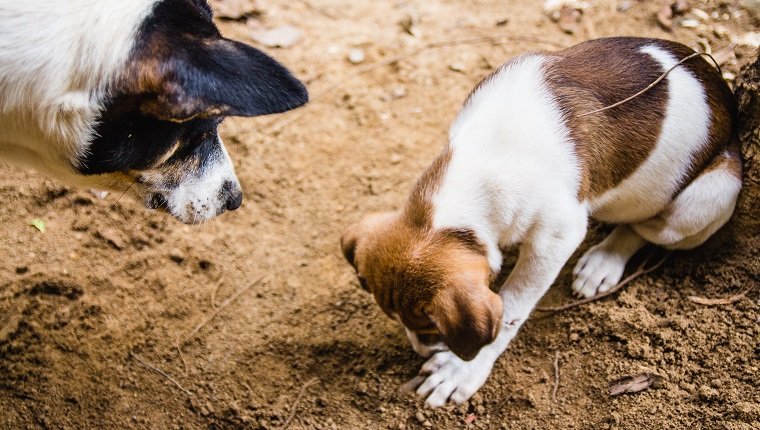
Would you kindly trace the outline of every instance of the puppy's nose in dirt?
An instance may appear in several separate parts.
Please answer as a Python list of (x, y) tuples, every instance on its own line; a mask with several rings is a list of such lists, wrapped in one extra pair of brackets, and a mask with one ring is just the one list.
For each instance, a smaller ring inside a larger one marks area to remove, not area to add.
[(231, 181), (225, 181), (222, 187), (222, 192), (226, 197), (225, 208), (230, 211), (236, 210), (241, 206), (243, 198), (243, 194), (239, 184), (235, 183)]

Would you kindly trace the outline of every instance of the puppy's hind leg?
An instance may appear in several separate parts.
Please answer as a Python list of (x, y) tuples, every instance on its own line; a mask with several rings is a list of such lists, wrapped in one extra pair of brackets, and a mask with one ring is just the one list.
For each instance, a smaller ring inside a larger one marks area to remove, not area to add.
[(668, 249), (678, 250), (691, 249), (702, 244), (729, 220), (734, 211), (741, 184), (741, 165), (737, 148), (731, 148), (721, 154), (698, 176), (684, 189), (676, 197), (660, 214), (648, 220), (632, 225), (633, 230), (648, 241)]
[(572, 287), (576, 294), (583, 297), (591, 297), (607, 291), (619, 282), (624, 272), (627, 263), (632, 256), (646, 244), (645, 240), (628, 225), (619, 225), (600, 243), (592, 247), (580, 258), (573, 271), (575, 277)]

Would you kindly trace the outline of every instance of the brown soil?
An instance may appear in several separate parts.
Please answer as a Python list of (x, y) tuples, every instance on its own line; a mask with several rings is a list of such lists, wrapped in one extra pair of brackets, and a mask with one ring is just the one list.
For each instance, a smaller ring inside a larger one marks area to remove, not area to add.
[[(206, 225), (191, 228), (115, 194), (101, 201), (85, 190), (72, 190), (24, 170), (3, 167), (0, 173), (0, 367), (0, 428), (281, 428), (296, 407), (291, 428), (760, 428), (760, 263), (758, 166), (752, 164), (739, 208), (731, 224), (700, 249), (675, 254), (663, 267), (635, 282), (617, 296), (555, 315), (534, 315), (497, 364), (485, 387), (467, 404), (429, 411), (414, 395), (398, 395), (398, 387), (415, 375), (423, 360), (414, 355), (400, 327), (386, 318), (358, 286), (337, 247), (343, 228), (366, 212), (397, 207), (418, 175), (444, 144), (449, 124), (469, 89), (494, 66), (525, 50), (552, 48), (536, 42), (486, 43), (427, 49), (399, 62), (347, 79), (363, 67), (413, 50), (429, 42), (498, 35), (541, 37), (566, 46), (593, 36), (636, 35), (673, 38), (694, 47), (701, 36), (717, 51), (731, 43), (711, 30), (676, 27), (671, 34), (658, 26), (654, 17), (662, 2), (631, 2), (628, 12), (616, 12), (609, 2), (592, 1), (577, 35), (566, 35), (542, 12), (539, 1), (493, 0), (364, 1), (314, 0), (266, 2), (261, 20), (266, 27), (289, 23), (305, 30), (304, 39), (293, 47), (270, 51), (309, 83), (314, 100), (309, 108), (276, 118), (234, 119), (225, 122), (224, 134), (246, 193), (245, 206)], [(757, 28), (758, 21), (729, 1), (691, 1), (692, 5), (720, 15), (716, 22), (737, 36)], [(659, 387), (613, 398), (607, 394), (608, 380), (647, 371), (664, 377)], [(542, 304), (554, 305), (570, 301), (570, 274), (564, 271)], [(268, 276), (218, 313), (177, 351), (177, 345), (234, 293), (264, 275)], [(707, 306), (689, 301), (688, 296), (727, 297), (746, 286), (756, 288), (732, 304)], [(249, 30), (243, 22), (219, 22), (225, 35), (247, 41)], [(750, 48), (737, 47), (738, 62), (723, 68), (735, 74), (756, 55)], [(368, 58), (357, 67), (345, 59), (351, 47), (362, 47)], [(417, 37), (405, 33), (398, 22), (415, 16)], [(555, 352), (559, 354), (559, 389), (553, 401)], [(35, 217), (47, 222), (44, 235), (28, 225)], [(137, 358), (171, 376), (183, 389), (141, 363)], [(586, 245), (598, 239), (606, 227), (596, 226)]]

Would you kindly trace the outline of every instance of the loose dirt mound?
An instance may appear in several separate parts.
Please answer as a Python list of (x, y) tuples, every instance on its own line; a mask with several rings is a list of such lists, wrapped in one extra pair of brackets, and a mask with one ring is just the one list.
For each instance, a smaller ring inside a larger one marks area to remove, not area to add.
[[(637, 281), (618, 296), (555, 315), (534, 315), (499, 362), (485, 387), (468, 404), (431, 411), (412, 395), (400, 396), (397, 388), (415, 374), (423, 360), (413, 354), (400, 327), (387, 319), (356, 285), (352, 271), (342, 260), (337, 242), (343, 228), (366, 212), (397, 207), (419, 173), (445, 143), (448, 125), (473, 84), (508, 57), (530, 50), (553, 48), (536, 40), (459, 44), (421, 50), (395, 63), (356, 74), (365, 67), (440, 41), (458, 41), (503, 35), (537, 38), (567, 46), (593, 36), (638, 35), (672, 38), (700, 49), (700, 40), (730, 58), (724, 70), (735, 75), (756, 53), (741, 43), (731, 51), (720, 51), (758, 26), (758, 20), (732, 2), (692, 1), (702, 11), (675, 17), (672, 34), (656, 23), (661, 2), (593, 1), (567, 35), (543, 13), (540, 2), (498, 0), (375, 2), (311, 0), (258, 3), (262, 10), (242, 20), (220, 22), (225, 35), (249, 41), (252, 20), (267, 28), (287, 24), (303, 29), (303, 38), (289, 49), (269, 50), (309, 83), (314, 101), (308, 108), (279, 117), (226, 121), (224, 135), (246, 193), (244, 207), (201, 227), (187, 227), (115, 194), (102, 201), (83, 190), (70, 190), (30, 172), (4, 167), (0, 176), (0, 262), (0, 428), (278, 428), (289, 420), (291, 428), (758, 428), (760, 424), (760, 289), (758, 164), (751, 166), (740, 206), (732, 223), (697, 251), (674, 254), (665, 266)], [(607, 394), (608, 380), (647, 371), (664, 376), (658, 387), (614, 398)], [(570, 301), (570, 274), (565, 271), (542, 304), (550, 306)], [(728, 297), (748, 286), (756, 288), (731, 304), (708, 306), (689, 301), (688, 296)], [(362, 49), (365, 62), (356, 66), (346, 59), (353, 48)], [(559, 353), (559, 389), (553, 400), (555, 353)], [(33, 218), (46, 221), (45, 234), (28, 225)], [(598, 239), (606, 227), (596, 226), (585, 246)], [(238, 299), (223, 307), (226, 298), (250, 285)]]

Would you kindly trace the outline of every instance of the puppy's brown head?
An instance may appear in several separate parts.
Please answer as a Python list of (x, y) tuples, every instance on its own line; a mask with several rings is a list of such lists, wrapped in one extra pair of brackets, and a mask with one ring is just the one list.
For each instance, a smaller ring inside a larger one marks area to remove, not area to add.
[(372, 294), (388, 317), (399, 320), (406, 328), (415, 350), (424, 355), (420, 349), (430, 351), (432, 344), (443, 342), (453, 352), (465, 360), (473, 359), (480, 349), (494, 340), (500, 329), (503, 305), (500, 297), (489, 289), (490, 269), (482, 246), (471, 231), (448, 229), (435, 231), (410, 224), (398, 213), (384, 213), (366, 216), (361, 222), (350, 227), (342, 237), (341, 243), (345, 257), (355, 267), (361, 286)]

